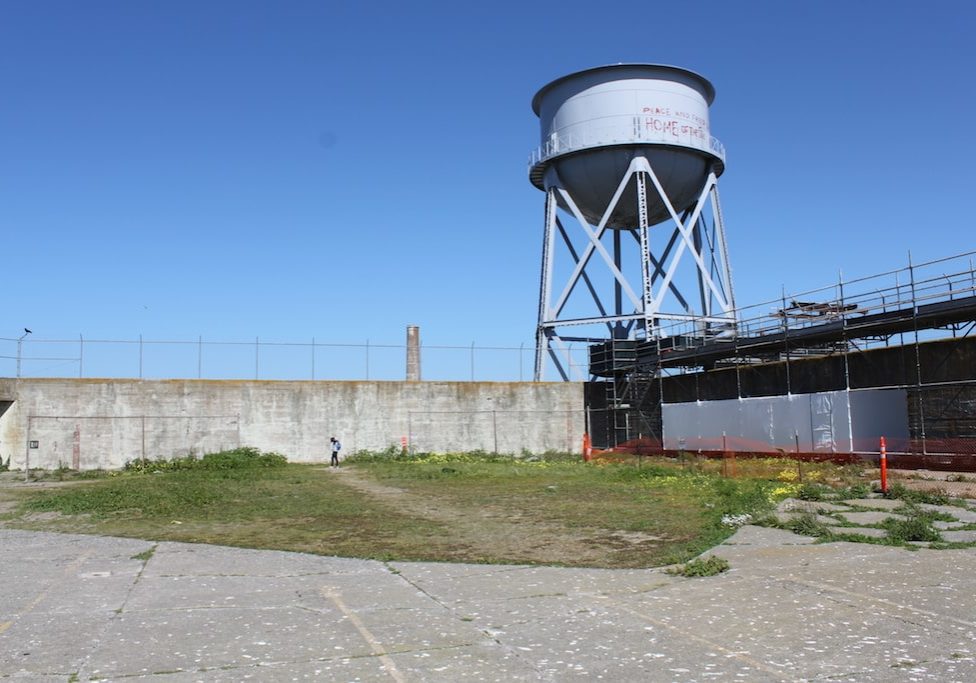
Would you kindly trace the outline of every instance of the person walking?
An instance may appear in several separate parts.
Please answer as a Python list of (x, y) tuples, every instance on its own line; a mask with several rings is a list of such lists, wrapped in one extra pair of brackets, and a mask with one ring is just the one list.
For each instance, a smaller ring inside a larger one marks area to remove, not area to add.
[(339, 467), (339, 461), (338, 457), (341, 447), (341, 443), (334, 437), (330, 437), (331, 447), (331, 460), (330, 467)]

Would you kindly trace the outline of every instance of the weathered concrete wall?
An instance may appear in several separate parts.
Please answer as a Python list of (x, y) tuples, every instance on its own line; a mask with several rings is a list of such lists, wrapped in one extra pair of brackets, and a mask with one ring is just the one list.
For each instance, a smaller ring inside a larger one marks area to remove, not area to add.
[(7, 398), (14, 400), (0, 417), (0, 456), (14, 468), (22, 468), (29, 453), (31, 467), (53, 468), (63, 464), (79, 469), (116, 468), (137, 457), (167, 458), (192, 452), (197, 454), (244, 445), (280, 452), (299, 462), (327, 461), (328, 439), (333, 434), (342, 441), (344, 455), (361, 449), (382, 450), (406, 438), (414, 451), (486, 450), (507, 453), (579, 450), (585, 425), (582, 383), (365, 382), (165, 380), (22, 379), (0, 380)]

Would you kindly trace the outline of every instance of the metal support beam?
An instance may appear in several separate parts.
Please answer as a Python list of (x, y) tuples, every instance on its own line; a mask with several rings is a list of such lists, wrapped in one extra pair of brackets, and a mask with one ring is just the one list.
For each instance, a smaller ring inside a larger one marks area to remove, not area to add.
[[(536, 355), (535, 380), (543, 380), (548, 356), (562, 379), (568, 379), (575, 368), (567, 366), (561, 328), (600, 325), (611, 338), (637, 338), (640, 329), (646, 338), (680, 334), (667, 328), (679, 324), (691, 325), (695, 334), (708, 334), (710, 330), (734, 328), (733, 296), (714, 172), (709, 171), (694, 203), (679, 215), (646, 156), (635, 156), (620, 179), (611, 200), (594, 226), (585, 218), (576, 201), (553, 174), (547, 194)], [(557, 232), (573, 267), (558, 296), (553, 297), (553, 263), (557, 257), (555, 236)], [(610, 221), (626, 195), (633, 201), (636, 186), (637, 226), (609, 228)], [(657, 227), (649, 224), (653, 205), (668, 209), (670, 229), (662, 235), (661, 251), (655, 251)], [(637, 262), (627, 262), (620, 233), (624, 230), (632, 233), (638, 248)], [(557, 207), (576, 218), (577, 230), (557, 216)], [(582, 282), (589, 297), (577, 297), (578, 283)], [(593, 333), (575, 334), (573, 338), (598, 338)], [(640, 288), (632, 286), (630, 278), (639, 274)], [(603, 243), (607, 230), (611, 230), (612, 244)], [(594, 278), (594, 269), (603, 270), (603, 278)], [(703, 211), (710, 204), (710, 213)]]

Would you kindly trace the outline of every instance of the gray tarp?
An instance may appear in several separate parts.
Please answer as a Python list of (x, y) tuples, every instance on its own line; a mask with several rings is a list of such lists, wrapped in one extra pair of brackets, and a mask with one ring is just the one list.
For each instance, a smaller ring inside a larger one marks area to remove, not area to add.
[(772, 452), (777, 450), (811, 452), (848, 452), (876, 450), (879, 438), (884, 436), (891, 440), (908, 438), (908, 426), (906, 393), (903, 389), (839, 391), (781, 396), (670, 404), (663, 404), (663, 419), (664, 445), (666, 449), (717, 450)]

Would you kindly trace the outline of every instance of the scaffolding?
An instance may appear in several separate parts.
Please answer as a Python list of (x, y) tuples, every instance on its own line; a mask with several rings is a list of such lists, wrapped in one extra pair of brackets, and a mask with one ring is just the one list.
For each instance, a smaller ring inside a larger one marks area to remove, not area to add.
[[(910, 262), (904, 268), (850, 281), (840, 280), (834, 285), (736, 310), (735, 332), (710, 335), (692, 321), (679, 321), (662, 328), (660, 337), (641, 341), (606, 340), (590, 347), (590, 379), (603, 378), (603, 401), (596, 398), (599, 391), (587, 392), (592, 424), (602, 422), (594, 413), (606, 412), (605, 439), (609, 447), (636, 438), (661, 439), (661, 406), (678, 398), (691, 401), (791, 394), (834, 389), (899, 388), (908, 390), (912, 441), (905, 450), (927, 454), (935, 443), (942, 451), (974, 450), (968, 443), (954, 443), (959, 438), (976, 440), (976, 364), (976, 345), (970, 336), (976, 324), (976, 270), (973, 266), (974, 251), (920, 264)], [(870, 353), (888, 348), (889, 354)]]

